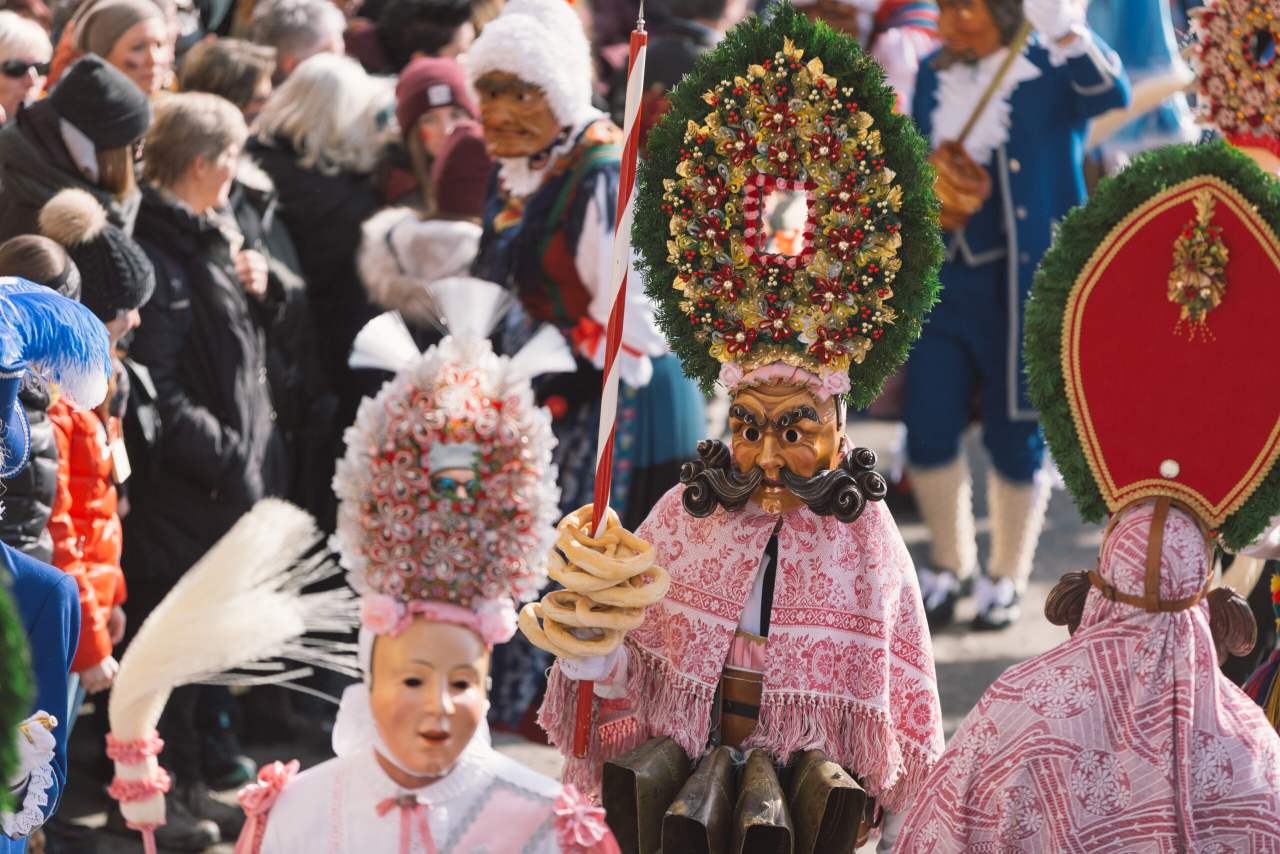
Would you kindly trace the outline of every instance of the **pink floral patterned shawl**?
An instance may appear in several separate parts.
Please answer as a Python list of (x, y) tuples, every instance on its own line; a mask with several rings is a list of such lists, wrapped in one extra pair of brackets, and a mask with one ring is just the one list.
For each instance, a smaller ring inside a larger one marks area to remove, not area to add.
[[(1194, 852), (1200, 854), (1280, 852), (1280, 739), (1254, 703), (1219, 672), (1205, 602), (1174, 613), (1152, 613), (1104, 599), (1097, 589), (1090, 590), (1078, 633), (1059, 647), (1010, 669), (990, 687), (962, 724), (926, 784), (898, 838), (899, 850), (920, 854), (935, 852), (1088, 852)], [(1163, 538), (1160, 595), (1166, 601), (1194, 595), (1204, 583), (1208, 558), (1205, 540), (1194, 519), (1175, 506), (1169, 510)], [(1146, 502), (1125, 511), (1104, 544), (1098, 571), (1123, 594), (1142, 595), (1153, 505)]]
[[(871, 501), (862, 516), (851, 525), (801, 509), (783, 515), (778, 544), (778, 569), (771, 616), (759, 727), (745, 746), (761, 746), (781, 762), (795, 751), (818, 748), (862, 779), (868, 791), (891, 810), (908, 804), (942, 750), (941, 717), (931, 645), (913, 564), (888, 509)], [(587, 788), (598, 781), (600, 763), (653, 735), (670, 735), (695, 757), (705, 751), (713, 716), (713, 701), (724, 663), (778, 516), (766, 514), (753, 504), (732, 514), (721, 509), (703, 519), (693, 517), (680, 505), (682, 487), (675, 487), (662, 498), (637, 532), (657, 548), (657, 563), (668, 569), (673, 581), (666, 599), (651, 608), (644, 623), (628, 636), (627, 701), (599, 703), (597, 720), (610, 721), (598, 729), (586, 764), (569, 760), (565, 778)], [(554, 743), (569, 751), (577, 683), (561, 676), (554, 667), (541, 719)]]

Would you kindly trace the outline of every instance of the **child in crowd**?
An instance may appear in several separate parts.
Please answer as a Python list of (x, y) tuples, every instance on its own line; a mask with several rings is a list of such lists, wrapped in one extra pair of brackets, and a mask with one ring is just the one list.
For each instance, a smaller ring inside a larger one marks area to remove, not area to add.
[[(80, 593), (82, 630), (72, 667), (69, 727), (86, 692), (97, 693), (109, 688), (119, 667), (112, 650), (123, 638), (125, 626), (125, 585), (121, 565), (122, 535), (115, 484), (127, 478), (129, 469), (113, 399), (124, 396), (110, 393), (98, 410), (76, 410), (55, 390), (49, 412), (58, 449), (57, 489), (49, 522), (54, 565), (76, 578)], [(123, 336), (139, 324), (138, 308), (146, 302), (154, 288), (154, 270), (143, 250), (118, 228), (108, 222), (105, 210), (88, 192), (68, 188), (51, 199), (40, 212), (39, 225), (44, 235), (63, 244), (84, 275), (80, 300), (107, 328), (113, 352), (113, 375), (121, 374), (114, 352)]]

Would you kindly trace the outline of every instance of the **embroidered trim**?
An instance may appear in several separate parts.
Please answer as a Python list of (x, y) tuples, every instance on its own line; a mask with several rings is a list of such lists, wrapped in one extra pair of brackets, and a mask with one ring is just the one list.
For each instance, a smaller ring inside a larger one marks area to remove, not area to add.
[(43, 808), (50, 804), (49, 792), (53, 787), (55, 782), (51, 763), (45, 763), (32, 770), (29, 776), (21, 810), (14, 814), (0, 812), (0, 823), (6, 836), (18, 839), (25, 838), (44, 824), (46, 817)]

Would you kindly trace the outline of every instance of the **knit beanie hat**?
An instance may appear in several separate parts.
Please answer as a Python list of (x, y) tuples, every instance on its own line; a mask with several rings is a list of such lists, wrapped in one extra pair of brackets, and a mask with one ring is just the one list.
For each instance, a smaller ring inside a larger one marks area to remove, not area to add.
[(78, 50), (86, 55), (91, 53), (105, 58), (124, 33), (139, 22), (153, 18), (163, 20), (163, 15), (159, 7), (150, 0), (102, 0), (90, 5), (75, 23), (75, 43)]
[(432, 196), (436, 203), (436, 212), (442, 215), (466, 218), (482, 218), (493, 163), (486, 150), (480, 126), (474, 122), (461, 122), (452, 130), (432, 168)]
[(40, 232), (64, 246), (81, 272), (81, 302), (105, 323), (115, 319), (121, 312), (141, 307), (150, 297), (155, 287), (154, 269), (147, 255), (134, 240), (108, 221), (106, 212), (95, 198), (86, 191), (72, 188), (61, 191), (45, 204), (37, 217)]
[(455, 105), (463, 109), (474, 119), (478, 118), (477, 108), (467, 88), (464, 73), (460, 65), (451, 58), (424, 57), (416, 59), (409, 63), (401, 73), (396, 86), (396, 116), (402, 132), (407, 135), (425, 112), (432, 108)]
[(57, 114), (85, 134), (99, 151), (121, 148), (144, 136), (152, 118), (152, 111), (146, 95), (125, 75), (96, 55), (88, 55), (72, 65), (51, 91), (47, 99)]

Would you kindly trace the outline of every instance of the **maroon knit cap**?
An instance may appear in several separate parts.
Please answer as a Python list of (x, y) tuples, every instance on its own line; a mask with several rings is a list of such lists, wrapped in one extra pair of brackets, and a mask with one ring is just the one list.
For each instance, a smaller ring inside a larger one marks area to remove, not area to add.
[(466, 87), (464, 72), (459, 64), (451, 58), (417, 58), (406, 66), (400, 75), (396, 89), (396, 114), (402, 133), (408, 134), (418, 120), (428, 109), (452, 105), (456, 105), (465, 110), (473, 119), (479, 117), (476, 106)]
[(432, 194), (438, 214), (478, 219), (482, 217), (493, 164), (486, 150), (480, 126), (474, 122), (460, 122), (450, 134), (432, 168)]

